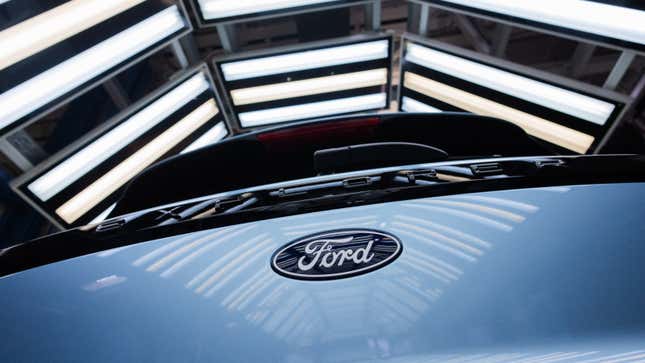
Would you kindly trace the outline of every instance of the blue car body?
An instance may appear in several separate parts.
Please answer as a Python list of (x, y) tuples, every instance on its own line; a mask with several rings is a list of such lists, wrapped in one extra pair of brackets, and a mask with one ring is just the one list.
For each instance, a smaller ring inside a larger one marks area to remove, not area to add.
[[(3, 362), (472, 362), (645, 362), (645, 182), (633, 182), (524, 188), (407, 199), (278, 217), (186, 232), (46, 264), (0, 278), (0, 356)], [(401, 253), (385, 265), (356, 276), (315, 281), (290, 278), (273, 270), (271, 258), (279, 249), (305, 236), (347, 229), (381, 231), (400, 240)]]

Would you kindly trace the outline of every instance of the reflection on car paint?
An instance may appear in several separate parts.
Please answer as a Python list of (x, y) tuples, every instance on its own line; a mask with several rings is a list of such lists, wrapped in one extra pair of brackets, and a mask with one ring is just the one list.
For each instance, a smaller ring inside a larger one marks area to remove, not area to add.
[[(611, 320), (595, 313), (610, 308), (615, 319), (632, 320), (642, 325), (645, 320), (634, 307), (645, 303), (636, 285), (617, 306), (611, 295), (584, 289), (589, 273), (603, 273), (602, 279), (632, 278), (639, 282), (639, 276), (617, 269), (595, 271), (592, 257), (619, 245), (629, 249), (634, 258), (645, 254), (628, 240), (616, 235), (615, 241), (603, 241), (603, 235), (582, 230), (574, 223), (603, 218), (603, 230), (637, 237), (632, 242), (643, 242), (644, 227), (627, 219), (617, 222), (611, 205), (629, 208), (638, 217), (645, 209), (636, 197), (645, 195), (643, 184), (623, 184), (580, 188), (574, 187), (482, 193), (348, 208), (219, 228), (98, 253), (14, 275), (0, 283), (1, 318), (6, 314), (29, 314), (40, 321), (41, 329), (60, 330), (52, 311), (60, 311), (77, 325), (91, 313), (97, 329), (85, 327), (85, 336), (102, 335), (101, 327), (109, 326), (118, 335), (127, 330), (145, 340), (150, 361), (176, 361), (178, 356), (159, 352), (178, 352), (186, 361), (203, 357), (216, 358), (225, 348), (237, 355), (225, 361), (258, 361), (262, 355), (268, 361), (501, 362), (545, 363), (550, 362), (631, 362), (645, 360), (644, 332), (620, 325), (611, 326)], [(400, 258), (388, 266), (361, 276), (341, 280), (309, 282), (286, 279), (270, 270), (270, 256), (279, 246), (306, 234), (357, 227), (383, 229), (400, 237), (405, 247)], [(603, 208), (579, 210), (589, 195), (606, 196)], [(561, 295), (575, 289), (589, 294), (578, 300), (575, 294), (567, 297), (581, 308), (573, 311)], [(173, 338), (173, 346), (160, 348), (158, 354), (151, 344)], [(195, 331), (203, 338), (191, 342), (184, 333)], [(123, 350), (124, 357), (136, 357), (136, 346)], [(43, 296), (58, 296), (66, 302), (58, 304)], [(76, 295), (66, 281), (80, 281), (73, 286), (83, 295)], [(28, 336), (23, 343), (39, 347), (38, 343)], [(28, 297), (35, 300), (31, 305), (19, 305)], [(65, 344), (52, 335), (51, 344)], [(585, 259), (581, 259), (580, 246), (585, 245)], [(7, 346), (0, 342), (0, 352), (7, 352)], [(119, 320), (137, 316), (136, 321)], [(1, 298), (11, 294), (11, 302)], [(568, 261), (576, 261), (573, 270)], [(135, 323), (142, 318), (147, 324)]]

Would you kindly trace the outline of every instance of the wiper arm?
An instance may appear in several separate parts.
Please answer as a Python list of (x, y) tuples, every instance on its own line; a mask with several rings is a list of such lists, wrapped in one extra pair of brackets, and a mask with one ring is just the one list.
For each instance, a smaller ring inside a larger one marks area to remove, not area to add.
[(229, 214), (237, 212), (252, 206), (259, 202), (260, 199), (252, 193), (246, 193), (232, 198), (222, 199), (215, 199), (204, 201), (187, 208), (182, 211), (177, 213), (170, 218), (158, 224), (159, 226), (171, 224), (191, 219), (196, 219), (206, 217), (217, 214)]

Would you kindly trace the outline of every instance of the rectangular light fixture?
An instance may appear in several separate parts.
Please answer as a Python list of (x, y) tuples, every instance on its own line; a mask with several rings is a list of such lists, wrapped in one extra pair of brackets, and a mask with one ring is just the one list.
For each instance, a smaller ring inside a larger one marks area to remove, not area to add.
[[(185, 20), (177, 5), (172, 5), (135, 25), (103, 41), (8, 90), (0, 95), (0, 129), (4, 129), (24, 117), (71, 92), (120, 64), (129, 60), (136, 55), (186, 27)], [(56, 32), (56, 29), (50, 31)]]
[(402, 98), (402, 102), (401, 109), (406, 112), (417, 113), (434, 113), (441, 112), (443, 111), (437, 108), (421, 102), (410, 97), (404, 96)]
[(214, 117), (219, 111), (213, 99), (207, 101), (133, 154), (94, 182), (81, 192), (55, 210), (56, 212), (65, 222), (71, 224), (111, 194), (118, 190), (124, 184), (172, 149), (176, 145)]
[(433, 49), (412, 43), (408, 43), (405, 60), (473, 83), (555, 110), (562, 112), (602, 126), (611, 116), (615, 108), (614, 104), (601, 100), (512, 73)]
[(521, 127), (531, 135), (574, 152), (585, 153), (600, 145), (615, 123), (625, 111), (630, 100), (624, 96), (603, 89), (506, 62), (471, 51), (443, 44), (412, 35), (404, 35), (402, 46), (400, 109), (409, 112), (433, 112), (433, 108), (451, 111), (465, 111), (504, 119)]
[(224, 123), (225, 122), (219, 122), (218, 124), (205, 133), (183, 150), (179, 153), (182, 154), (187, 153), (216, 143), (221, 140), (228, 135), (228, 132)]
[(231, 93), (234, 105), (242, 105), (272, 101), (282, 99), (313, 95), (324, 93), (335, 92), (360, 88), (379, 86), (387, 83), (388, 72), (386, 68), (377, 69), (330, 76), (313, 78), (299, 81), (286, 82), (233, 90)]
[(252, 127), (270, 124), (325, 116), (328, 115), (348, 113), (374, 109), (380, 109), (387, 106), (387, 93), (380, 93), (361, 96), (359, 96), (305, 104), (242, 113), (239, 116), (242, 127)]
[(5, 68), (85, 30), (143, 2), (145, 0), (71, 0), (59, 6), (49, 10), (0, 32), (0, 49), (4, 49), (0, 60), (0, 70)]
[(336, 0), (239, 0), (235, 1), (227, 0), (198, 0), (204, 19), (213, 19), (224, 18), (248, 14), (271, 11), (318, 4), (334, 2)]
[(193, 4), (197, 14), (199, 22), (201, 26), (206, 26), (214, 24), (229, 23), (239, 21), (248, 21), (272, 17), (276, 17), (327, 9), (328, 8), (343, 6), (351, 6), (357, 4), (365, 3), (367, 0), (236, 0), (193, 0)]
[(495, 117), (511, 122), (521, 127), (529, 134), (579, 153), (586, 153), (594, 141), (594, 137), (547, 120), (465, 91), (424, 77), (411, 72), (406, 72), (404, 79), (404, 86), (417, 92), (476, 114)]
[(590, 38), (584, 34), (599, 36), (609, 39), (609, 43), (620, 41), (630, 43), (641, 49), (645, 49), (645, 11), (638, 9), (594, 1), (582, 0), (511, 0), (426, 0), (429, 2), (449, 7), (453, 6), (457, 8), (487, 16), (501, 16), (505, 20), (510, 17), (512, 21), (521, 25), (526, 23), (534, 27), (549, 29), (556, 27), (558, 32), (569, 33), (577, 37)]
[(186, 153), (217, 142), (227, 136), (229, 132), (222, 113), (219, 99), (205, 64), (185, 72), (174, 80), (132, 106), (127, 110), (63, 151), (12, 182), (12, 186), (16, 192), (57, 225), (67, 227), (83, 224), (104, 218), (105, 210), (116, 201), (120, 189), (141, 171), (165, 156)]
[(254, 59), (223, 63), (222, 71), (225, 81), (231, 81), (260, 77), (275, 74), (285, 73), (363, 62), (385, 58), (389, 57), (389, 44), (387, 40), (379, 40), (365, 43), (346, 45), (321, 49), (311, 50), (282, 55), (271, 56)]
[(247, 128), (347, 113), (388, 108), (391, 65), (391, 35), (370, 34), (296, 46), (292, 47), (225, 57), (214, 61), (215, 69), (219, 72), (221, 81), (240, 127)]
[(29, 190), (41, 200), (46, 201), (90, 171), (147, 131), (164, 120), (169, 115), (175, 112), (187, 103), (208, 89), (209, 85), (203, 73), (199, 73), (186, 81), (136, 114), (54, 168), (28, 185)]

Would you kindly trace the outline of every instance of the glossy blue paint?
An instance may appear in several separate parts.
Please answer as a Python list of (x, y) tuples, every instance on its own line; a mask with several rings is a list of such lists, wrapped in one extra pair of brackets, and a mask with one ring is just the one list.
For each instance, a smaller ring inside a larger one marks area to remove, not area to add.
[[(458, 195), (356, 207), (256, 222), (157, 240), (48, 265), (0, 279), (0, 355), (3, 361), (129, 361), (180, 362), (203, 361), (232, 362), (346, 362), (365, 361), (406, 362), (632, 362), (645, 360), (645, 183), (632, 183), (515, 190)], [(284, 278), (270, 269), (270, 258), (276, 249), (301, 236), (341, 228), (372, 228), (389, 232), (400, 238), (405, 249), (399, 258), (385, 267), (360, 276), (330, 281), (303, 281)]]

